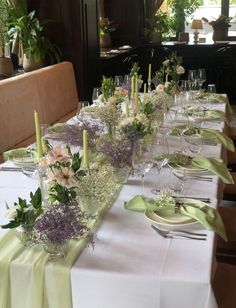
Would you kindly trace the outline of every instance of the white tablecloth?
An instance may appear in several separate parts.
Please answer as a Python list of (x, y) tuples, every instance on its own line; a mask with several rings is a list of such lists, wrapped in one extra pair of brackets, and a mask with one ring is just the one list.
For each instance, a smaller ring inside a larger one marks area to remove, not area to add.
[[(127, 201), (135, 195), (141, 193), (140, 180), (136, 178), (130, 178), (121, 191), (116, 201), (107, 213), (94, 237), (96, 247), (88, 246), (84, 250), (74, 265), (71, 272), (71, 280), (73, 304), (73, 308), (191, 308), (216, 308), (217, 304), (211, 287), (211, 283), (214, 266), (214, 232), (206, 231), (208, 240), (202, 241), (179, 239), (163, 239), (150, 228), (151, 222), (144, 218), (144, 214), (124, 210), (124, 201)], [(37, 189), (37, 180), (30, 178), (19, 172), (0, 172), (0, 224), (6, 223), (5, 212), (5, 201), (12, 205), (18, 196), (25, 198), (29, 198), (29, 192)], [(211, 204), (217, 207), (217, 200), (221, 199), (222, 185), (215, 175), (212, 182), (189, 181), (186, 186), (185, 191), (187, 195), (211, 198)], [(151, 188), (154, 188), (158, 178), (153, 170), (146, 177), (146, 194), (151, 196)], [(202, 154), (210, 156), (221, 157), (222, 147), (218, 146), (204, 146)], [(222, 124), (214, 124), (214, 128), (223, 128)], [(161, 179), (167, 179), (167, 169)], [(176, 139), (169, 142), (175, 147)], [(5, 230), (0, 229), (0, 235), (4, 234)], [(218, 105), (221, 109), (224, 105)]]

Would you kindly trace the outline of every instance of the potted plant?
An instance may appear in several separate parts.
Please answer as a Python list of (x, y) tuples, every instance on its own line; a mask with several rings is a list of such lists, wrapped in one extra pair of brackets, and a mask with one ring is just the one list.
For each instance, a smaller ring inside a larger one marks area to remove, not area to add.
[(175, 30), (177, 38), (179, 37), (180, 33), (184, 33), (185, 31), (185, 25), (187, 18), (191, 16), (194, 12), (200, 5), (201, 0), (177, 0), (179, 1), (173, 0), (167, 0), (168, 4), (171, 8), (173, 16), (172, 23), (171, 27), (174, 32)]
[(146, 19), (146, 27), (144, 30), (144, 36), (149, 40), (147, 41), (157, 42), (161, 42), (163, 38), (167, 37), (170, 31), (171, 18), (167, 12), (157, 11), (150, 19)]
[(213, 41), (222, 41), (227, 40), (228, 34), (228, 28), (231, 27), (230, 22), (231, 18), (223, 15), (220, 15), (218, 18), (209, 22), (206, 18), (202, 18), (202, 19), (204, 22), (208, 22), (213, 28)]
[(108, 20), (110, 19), (106, 17), (100, 19), (100, 47), (107, 48), (105, 47), (110, 47), (112, 42), (111, 43), (111, 38), (110, 33), (115, 31), (117, 27), (117, 25), (114, 21)]
[(0, 58), (0, 75), (4, 77), (8, 77), (12, 75), (13, 71), (13, 65), (11, 60), (9, 56), (8, 58), (6, 55), (5, 49), (8, 42), (9, 42), (7, 34), (8, 32), (8, 5), (6, 0), (0, 0), (0, 51), (1, 49)]
[(50, 59), (51, 63), (59, 62), (61, 53), (59, 49), (55, 44), (51, 43), (49, 39), (44, 36), (43, 31), (45, 25), (48, 21), (41, 22), (35, 15), (35, 11), (27, 13), (26, 9), (21, 0), (15, 7), (12, 4), (9, 11), (9, 29), (8, 33), (12, 43), (17, 36), (22, 47), (24, 55), (23, 63), (23, 67), (25, 71), (30, 71), (42, 67), (47, 56)]

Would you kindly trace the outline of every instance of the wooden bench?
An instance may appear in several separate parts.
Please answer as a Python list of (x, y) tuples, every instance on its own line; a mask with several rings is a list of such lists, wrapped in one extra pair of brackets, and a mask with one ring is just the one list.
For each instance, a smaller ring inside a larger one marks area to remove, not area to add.
[(63, 122), (71, 117), (76, 113), (78, 106), (78, 97), (73, 67), (70, 62), (63, 62), (58, 64), (53, 65), (31, 72), (0, 81), (0, 161), (2, 161), (2, 153), (7, 150), (23, 146), (27, 146), (35, 140), (34, 114), (34, 110), (38, 111), (41, 124), (53, 124), (59, 122)]

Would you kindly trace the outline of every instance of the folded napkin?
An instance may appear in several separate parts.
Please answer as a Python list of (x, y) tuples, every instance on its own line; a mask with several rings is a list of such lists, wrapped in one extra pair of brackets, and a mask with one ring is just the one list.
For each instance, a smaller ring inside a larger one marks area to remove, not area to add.
[(32, 149), (22, 148), (19, 148), (15, 149), (9, 150), (3, 153), (3, 157), (4, 161), (10, 160), (16, 158), (22, 158), (27, 156), (28, 157), (32, 156), (32, 159), (36, 158), (36, 151)]
[(211, 140), (216, 143), (219, 143), (225, 146), (226, 149), (233, 152), (235, 151), (234, 143), (233, 143), (232, 139), (223, 133), (213, 129), (207, 128), (199, 128), (193, 125), (177, 125), (171, 130), (171, 135), (175, 136), (179, 136), (179, 131), (180, 129), (184, 131), (184, 135), (188, 135), (190, 136), (194, 134), (200, 134), (203, 139), (207, 140)]
[(54, 125), (49, 127), (48, 129), (47, 127), (47, 131), (50, 133), (60, 133), (64, 132), (66, 125), (65, 123), (58, 123)]
[(188, 115), (194, 117), (201, 119), (220, 119), (224, 121), (228, 124), (229, 124), (229, 122), (223, 111), (217, 110), (209, 110), (198, 108), (194, 108), (196, 109), (190, 109), (186, 110)]
[(194, 166), (199, 167), (203, 169), (206, 169), (210, 171), (216, 175), (226, 184), (234, 184), (234, 182), (232, 177), (227, 167), (222, 159), (211, 157), (195, 156), (197, 157), (192, 158), (191, 163)]
[(130, 210), (142, 212), (146, 211), (155, 211), (157, 210), (162, 212), (169, 211), (173, 208), (173, 214), (176, 213), (176, 210), (182, 214), (192, 218), (196, 220), (207, 229), (213, 230), (227, 242), (227, 236), (225, 230), (225, 228), (220, 215), (217, 210), (198, 200), (191, 201), (191, 203), (186, 202), (182, 203), (177, 201), (171, 197), (161, 197), (157, 200), (138, 195), (134, 197), (124, 205), (125, 209)]
[(195, 98), (200, 100), (204, 100), (209, 101), (209, 103), (224, 103), (228, 106), (227, 107), (229, 113), (233, 113), (232, 107), (230, 106), (228, 98), (220, 94), (205, 92), (199, 92), (201, 93), (197, 94)]
[[(223, 160), (218, 158), (210, 157), (197, 156), (193, 158), (183, 154), (177, 153), (167, 154), (163, 153), (160, 157), (165, 157), (168, 159), (168, 163), (170, 164), (183, 166), (193, 166), (210, 171), (216, 175), (226, 184), (234, 184), (233, 178), (232, 177)], [(154, 158), (158, 160), (160, 156)]]
[(203, 139), (208, 140), (212, 140), (223, 145), (228, 150), (234, 152), (235, 150), (234, 144), (232, 139), (230, 138), (225, 134), (216, 130), (207, 128), (200, 128), (199, 131)]

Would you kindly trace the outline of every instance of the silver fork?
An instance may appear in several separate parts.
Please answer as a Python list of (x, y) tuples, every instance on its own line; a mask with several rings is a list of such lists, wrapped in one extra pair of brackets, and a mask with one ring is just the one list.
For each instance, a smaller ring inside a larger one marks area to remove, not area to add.
[(184, 239), (188, 238), (186, 239), (202, 240), (206, 240), (206, 234), (189, 232), (187, 231), (167, 231), (161, 230), (156, 227), (153, 225), (150, 226), (160, 235), (165, 238), (169, 238)]

